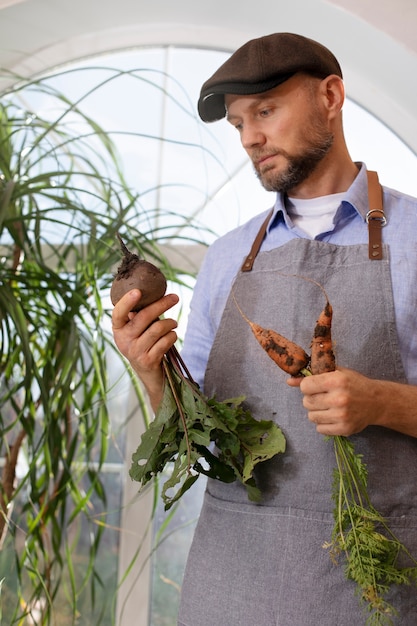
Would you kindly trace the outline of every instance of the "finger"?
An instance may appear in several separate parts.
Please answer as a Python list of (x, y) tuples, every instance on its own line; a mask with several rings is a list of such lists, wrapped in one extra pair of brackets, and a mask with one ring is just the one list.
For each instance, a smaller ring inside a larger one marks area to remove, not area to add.
[(161, 360), (168, 351), (175, 343), (177, 339), (177, 335), (174, 329), (164, 335), (156, 341), (153, 345), (149, 347), (148, 351), (144, 353), (144, 360), (143, 362), (145, 366), (150, 367), (155, 366), (161, 362)]
[(164, 354), (168, 346), (169, 348), (176, 341), (177, 337), (175, 330), (178, 325), (176, 320), (169, 318), (166, 319), (158, 319), (148, 326), (140, 336), (140, 346), (143, 352), (147, 353), (151, 353), (152, 349), (156, 348), (159, 353)]
[(319, 421), (316, 425), (316, 431), (320, 434), (326, 436), (339, 436), (348, 437), (357, 432), (353, 430), (347, 425), (342, 423), (336, 422), (331, 422), (327, 423)]
[(329, 382), (328, 376), (335, 372), (325, 373), (309, 376), (301, 378), (300, 384), (300, 388), (303, 394), (308, 395), (312, 395), (320, 393), (326, 392), (328, 388)]
[(145, 330), (153, 321), (157, 319), (167, 311), (178, 303), (179, 297), (175, 294), (168, 294), (159, 300), (140, 310), (138, 314), (131, 311), (140, 301), (141, 291), (134, 289), (125, 294), (114, 307), (112, 314), (112, 324), (113, 330), (119, 330), (124, 327), (127, 323), (131, 322), (136, 332)]
[(179, 299), (177, 295), (173, 294), (170, 294), (140, 310), (136, 316), (132, 320), (132, 325), (137, 332), (144, 332), (151, 324), (160, 319), (168, 319), (163, 316), (168, 310), (178, 303)]
[(139, 303), (141, 296), (141, 292), (137, 288), (126, 293), (116, 304), (112, 312), (112, 326), (113, 330), (118, 330), (122, 328), (130, 321), (134, 318), (134, 314), (130, 311)]
[(334, 421), (331, 416), (329, 410), (314, 410), (312, 411), (308, 411), (307, 416), (310, 421), (315, 424), (330, 424)]
[(291, 377), (286, 380), (286, 383), (291, 387), (300, 387), (301, 381), (302, 381), (302, 377), (300, 376), (298, 377)]
[(336, 436), (341, 434), (340, 430), (336, 424), (324, 424), (320, 423), (316, 425), (316, 430), (318, 434), (325, 436)]
[(312, 394), (304, 394), (302, 400), (304, 408), (310, 411), (325, 411), (329, 409), (329, 393), (314, 393)]

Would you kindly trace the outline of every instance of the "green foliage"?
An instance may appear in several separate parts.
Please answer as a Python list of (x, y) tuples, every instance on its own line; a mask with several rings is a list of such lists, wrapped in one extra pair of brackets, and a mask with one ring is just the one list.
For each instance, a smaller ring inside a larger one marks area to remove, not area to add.
[[(366, 622), (367, 626), (389, 626), (393, 624), (392, 618), (397, 614), (397, 610), (385, 599), (392, 585), (408, 585), (417, 582), (417, 562), (411, 556), (406, 548), (393, 534), (382, 515), (373, 507), (369, 499), (367, 488), (367, 469), (360, 454), (356, 454), (352, 442), (345, 437), (335, 436), (333, 440), (337, 464), (334, 471), (332, 496), (335, 504), (334, 513), (335, 523), (332, 536), (332, 541), (328, 546), (332, 557), (336, 562), (340, 554), (345, 555), (345, 573), (347, 578), (354, 581), (361, 601), (370, 614)], [(404, 554), (413, 566), (401, 568), (398, 564), (398, 558)]]
[[(108, 358), (121, 359), (105, 326), (109, 314), (102, 302), (119, 258), (116, 235), (119, 230), (140, 255), (161, 266), (169, 279), (180, 281), (177, 270), (169, 265), (156, 246), (164, 231), (151, 228), (151, 215), (137, 215), (136, 206), (139, 194), (128, 188), (120, 170), (118, 156), (108, 134), (74, 104), (43, 81), (17, 85), (0, 103), (0, 457), (5, 461), (0, 489), (0, 564), (2, 617), (9, 624), (20, 624), (28, 614), (35, 624), (57, 624), (57, 612), (67, 616), (66, 624), (75, 623), (87, 594), (98, 623), (104, 623), (106, 575), (97, 565), (96, 558), (107, 531), (108, 499), (101, 472), (111, 441), (109, 399)], [(25, 88), (47, 94), (57, 108), (48, 120), (36, 115), (17, 100), (17, 93)], [(76, 549), (83, 554), (82, 568), (76, 561)], [(139, 401), (143, 405), (140, 387), (135, 385)]]
[[(154, 420), (142, 436), (141, 443), (133, 456), (130, 474), (133, 479), (145, 485), (164, 470), (168, 464), (170, 477), (164, 482), (161, 495), (167, 511), (192, 486), (201, 474), (227, 483), (239, 480), (246, 488), (250, 500), (259, 501), (261, 493), (255, 482), (253, 474), (256, 465), (285, 451), (285, 437), (274, 421), (257, 421), (243, 406), (243, 397), (222, 402), (206, 398), (195, 383), (178, 369), (178, 354), (172, 359), (168, 353), (166, 367), (166, 383), (162, 402)], [(217, 449), (215, 453), (209, 448), (213, 442)]]

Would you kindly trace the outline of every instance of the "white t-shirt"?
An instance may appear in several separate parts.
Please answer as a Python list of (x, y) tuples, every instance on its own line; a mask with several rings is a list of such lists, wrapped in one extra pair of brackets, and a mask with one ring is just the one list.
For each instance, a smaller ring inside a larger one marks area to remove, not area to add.
[(333, 230), (333, 219), (345, 193), (338, 193), (330, 195), (309, 199), (287, 198), (286, 203), (288, 214), (295, 225), (309, 235), (313, 239), (319, 234)]

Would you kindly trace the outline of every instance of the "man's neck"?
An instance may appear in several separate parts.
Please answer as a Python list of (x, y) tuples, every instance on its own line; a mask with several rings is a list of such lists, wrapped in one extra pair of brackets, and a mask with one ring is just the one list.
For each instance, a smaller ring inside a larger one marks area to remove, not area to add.
[(323, 160), (312, 174), (300, 185), (290, 191), (288, 195), (294, 198), (306, 199), (325, 196), (346, 191), (351, 185), (355, 179), (359, 171), (357, 166), (349, 157), (344, 159), (337, 160), (333, 160), (330, 153)]

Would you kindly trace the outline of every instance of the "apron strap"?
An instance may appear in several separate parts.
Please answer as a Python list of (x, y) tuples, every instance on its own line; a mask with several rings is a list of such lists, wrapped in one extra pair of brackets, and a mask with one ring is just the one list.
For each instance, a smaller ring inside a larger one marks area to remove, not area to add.
[(253, 243), (249, 254), (246, 258), (241, 268), (241, 272), (247, 272), (252, 270), (254, 262), (266, 234), (267, 227), (273, 213), (273, 208), (267, 216), (260, 229)]
[[(368, 225), (369, 249), (369, 258), (372, 260), (378, 260), (382, 259), (382, 227), (386, 225), (387, 221), (383, 210), (382, 201), (382, 189), (376, 172), (371, 171), (367, 171), (368, 185), (368, 202), (370, 208), (365, 218)], [(252, 270), (254, 262), (266, 234), (266, 230), (273, 213), (273, 208), (267, 216), (261, 227), (241, 268), (241, 272), (248, 272)]]
[(378, 179), (377, 173), (372, 171), (367, 171), (368, 183), (368, 194), (369, 210), (366, 216), (366, 221), (368, 225), (369, 245), (369, 259), (374, 260), (381, 260), (383, 255), (382, 242), (382, 227), (386, 225), (387, 221), (383, 210), (382, 189)]

